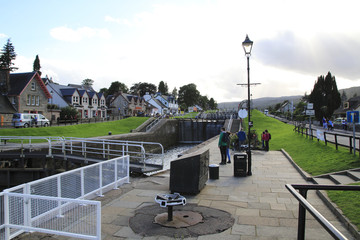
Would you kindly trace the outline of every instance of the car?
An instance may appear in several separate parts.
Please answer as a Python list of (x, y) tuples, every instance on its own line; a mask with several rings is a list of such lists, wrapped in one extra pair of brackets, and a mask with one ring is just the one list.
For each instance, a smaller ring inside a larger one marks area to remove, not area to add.
[(18, 127), (23, 127), (25, 128), (35, 126), (41, 126), (46, 127), (50, 125), (50, 121), (44, 116), (42, 114), (28, 113), (15, 113), (14, 115), (13, 113), (12, 124), (13, 126), (17, 128)]
[(337, 118), (332, 122), (335, 124), (341, 124), (342, 123), (342, 119), (344, 118)]

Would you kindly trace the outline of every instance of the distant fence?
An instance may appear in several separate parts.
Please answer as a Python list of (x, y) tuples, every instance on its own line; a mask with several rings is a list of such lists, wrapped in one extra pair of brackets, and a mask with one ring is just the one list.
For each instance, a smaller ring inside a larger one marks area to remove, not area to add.
[[(124, 118), (125, 117), (119, 116), (109, 116), (105, 118), (95, 118), (97, 117), (90, 118), (72, 119), (56, 120), (58, 121), (52, 120), (50, 122), (50, 126), (74, 125), (79, 124), (84, 124), (95, 123), (113, 121), (120, 120)], [(0, 122), (0, 128), (13, 128), (14, 126), (12, 122), (10, 121), (2, 121), (4, 122)], [(35, 125), (37, 126), (30, 126), (33, 127), (40, 127), (40, 125)]]
[[(324, 141), (326, 146), (328, 142), (329, 143), (334, 144), (337, 151), (339, 146), (347, 148), (349, 148), (350, 153), (353, 153), (353, 148), (354, 150), (353, 144), (354, 138), (352, 135), (348, 135), (334, 132), (329, 132), (321, 130), (323, 131)], [(317, 129), (310, 129), (306, 127), (303, 125), (298, 125), (294, 127), (294, 131), (296, 132), (312, 139), (315, 138), (319, 141), (317, 137)], [(355, 140), (359, 143), (357, 148), (356, 144), (355, 147), (355, 151), (359, 151), (359, 158), (360, 156), (360, 138), (355, 136)], [(339, 141), (339, 138), (343, 138), (347, 140), (344, 141)], [(346, 143), (343, 142), (348, 142)]]

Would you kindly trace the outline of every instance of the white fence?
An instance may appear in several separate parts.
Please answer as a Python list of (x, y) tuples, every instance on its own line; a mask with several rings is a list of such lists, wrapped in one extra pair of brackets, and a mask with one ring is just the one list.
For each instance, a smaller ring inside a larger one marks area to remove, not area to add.
[(13, 238), (26, 231), (34, 231), (87, 239), (101, 239), (101, 202), (84, 200), (103, 195), (103, 193), (111, 189), (116, 189), (119, 185), (129, 182), (129, 156), (124, 156), (102, 162), (66, 172), (4, 190), (0, 195), (1, 216), (0, 217), (0, 240), (5, 240)]

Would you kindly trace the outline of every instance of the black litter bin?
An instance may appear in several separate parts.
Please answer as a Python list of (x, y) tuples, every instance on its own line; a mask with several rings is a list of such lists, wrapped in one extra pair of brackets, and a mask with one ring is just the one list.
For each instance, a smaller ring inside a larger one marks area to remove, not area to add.
[(233, 159), (234, 165), (234, 176), (237, 177), (246, 177), (247, 175), (247, 154), (245, 153), (235, 153), (234, 156), (234, 161)]
[(219, 165), (215, 164), (211, 164), (210, 166), (209, 164), (209, 178), (212, 179), (219, 179)]

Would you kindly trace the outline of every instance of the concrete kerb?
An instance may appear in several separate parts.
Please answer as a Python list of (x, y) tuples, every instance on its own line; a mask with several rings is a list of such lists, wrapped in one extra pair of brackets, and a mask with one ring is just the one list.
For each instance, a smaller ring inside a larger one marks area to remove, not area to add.
[[(359, 231), (355, 225), (351, 223), (347, 217), (343, 215), (343, 212), (337, 206), (337, 205), (332, 202), (328, 197), (326, 192), (324, 191), (317, 190), (316, 193), (325, 204), (344, 224), (349, 231), (353, 234), (356, 239), (360, 240), (360, 235)], [(294, 161), (288, 153), (283, 149), (280, 150), (289, 161), (296, 169), (306, 181), (309, 181), (313, 182), (313, 177), (306, 172), (301, 169)]]

